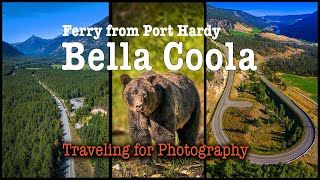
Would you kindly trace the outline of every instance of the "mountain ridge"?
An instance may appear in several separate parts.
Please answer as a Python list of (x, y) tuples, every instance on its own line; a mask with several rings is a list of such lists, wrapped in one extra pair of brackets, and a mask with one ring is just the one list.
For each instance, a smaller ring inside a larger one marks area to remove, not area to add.
[[(107, 52), (107, 47), (106, 49), (105, 44), (108, 39), (109, 38), (105, 36), (101, 36), (98, 40), (94, 40), (90, 37), (89, 37), (62, 36), (61, 34), (56, 37), (51, 39), (44, 39), (40, 37), (33, 35), (23, 42), (11, 44), (17, 49), (25, 54), (31, 55), (44, 56), (54, 56), (58, 57), (65, 56), (65, 48), (63, 48), (61, 44), (64, 42), (81, 42), (85, 48), (84, 55), (87, 55), (92, 48), (99, 48), (106, 52)], [(88, 27), (103, 27), (104, 30), (106, 28), (109, 23), (109, 16), (107, 16), (100, 21)]]
[(22, 56), (25, 55), (21, 52), (19, 50), (8, 43), (4, 41), (2, 41), (2, 57), (13, 57)]
[(264, 16), (258, 17), (245, 12), (240, 10), (218, 8), (207, 4), (207, 23), (211, 25), (216, 27), (220, 27), (227, 30), (235, 28), (235, 24), (239, 22), (243, 25), (253, 28), (256, 28), (261, 30), (283, 35), (293, 38), (299, 39), (316, 42), (318, 41), (317, 34), (317, 19), (318, 11), (311, 14), (290, 15), (278, 16)]
[(237, 22), (241, 22), (248, 26), (255, 27), (261, 29), (268, 27), (269, 25), (266, 21), (258, 17), (252, 15), (243, 11), (239, 10), (227, 9), (217, 8), (213, 6), (209, 5), (205, 8), (207, 8), (207, 19), (211, 19), (226, 20), (230, 22), (231, 24), (235, 24)]
[(317, 11), (297, 22), (293, 24), (283, 28), (281, 31), (281, 34), (291, 37), (305, 40), (314, 42), (318, 42), (318, 11)]

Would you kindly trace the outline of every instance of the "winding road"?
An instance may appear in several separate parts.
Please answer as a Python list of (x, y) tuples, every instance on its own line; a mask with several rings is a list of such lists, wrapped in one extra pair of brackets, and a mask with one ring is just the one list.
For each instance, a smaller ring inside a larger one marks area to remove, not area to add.
[[(286, 152), (275, 155), (263, 155), (248, 153), (246, 159), (253, 163), (258, 164), (277, 164), (281, 162), (288, 163), (293, 161), (297, 159), (306, 153), (312, 146), (314, 142), (316, 133), (314, 125), (310, 117), (300, 108), (292, 101), (270, 83), (263, 75), (258, 69), (257, 71), (262, 81), (277, 95), (291, 107), (300, 117), (305, 125), (306, 129), (305, 134), (302, 140), (299, 145), (290, 150)], [(253, 106), (251, 102), (243, 101), (231, 101), (229, 98), (231, 88), (234, 77), (234, 71), (229, 71), (228, 76), (227, 83), (223, 93), (219, 101), (216, 109), (214, 113), (212, 124), (212, 128), (216, 140), (219, 145), (230, 145), (231, 141), (225, 133), (223, 129), (223, 118), (225, 110), (230, 107), (240, 107), (244, 108)], [(220, 43), (218, 44), (224, 52), (228, 60), (228, 55), (226, 47)]]
[[(54, 94), (52, 90), (51, 90), (45, 85), (42, 82), (38, 81), (45, 89), (49, 91), (54, 98), (58, 106), (60, 113), (61, 116), (60, 116), (62, 123), (63, 127), (64, 141), (66, 143), (71, 143), (71, 135), (70, 128), (67, 115), (66, 110), (59, 98)], [(68, 157), (70, 158), (67, 158), (67, 172), (66, 177), (75, 177), (74, 168), (74, 161), (72, 157)]]

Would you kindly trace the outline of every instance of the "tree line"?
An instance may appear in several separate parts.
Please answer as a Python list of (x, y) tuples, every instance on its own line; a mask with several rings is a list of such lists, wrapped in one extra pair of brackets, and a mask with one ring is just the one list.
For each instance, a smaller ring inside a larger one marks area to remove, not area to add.
[[(255, 96), (255, 100), (261, 104), (265, 105), (265, 112), (271, 117), (264, 122), (270, 124), (275, 123), (279, 124), (285, 128), (283, 143), (283, 147), (275, 147), (280, 150), (283, 150), (292, 146), (302, 137), (303, 133), (303, 126), (300, 119), (298, 117), (281, 99), (276, 99), (276, 95), (274, 95), (272, 91), (267, 88), (264, 84), (260, 82), (253, 71), (249, 71), (249, 79), (252, 83), (248, 84), (241, 82), (238, 88), (240, 92), (246, 92), (251, 94)], [(253, 125), (258, 126), (263, 122), (258, 118), (253, 119)], [(244, 132), (248, 132), (248, 127), (244, 125)]]
[(65, 71), (58, 69), (45, 69), (43, 70), (38, 70), (36, 74), (37, 78), (44, 83), (60, 97), (65, 100), (77, 97), (84, 97), (86, 104), (91, 107), (95, 106), (100, 107), (106, 109), (108, 106), (109, 80), (109, 74), (107, 70), (96, 72), (91, 70), (71, 71)]
[[(109, 123), (108, 125), (109, 120), (108, 115), (104, 115), (100, 113), (97, 114), (93, 115), (92, 114), (92, 118), (84, 124), (84, 126), (77, 131), (81, 138), (83, 143), (86, 145), (101, 145), (104, 143), (108, 144), (109, 140)], [(94, 176), (97, 177), (108, 177), (109, 175), (109, 158), (107, 157), (93, 157), (91, 162), (94, 166)]]
[(2, 177), (60, 177), (64, 176), (63, 156), (62, 149), (63, 135), (61, 127), (60, 114), (57, 106), (51, 94), (46, 90), (33, 78), (30, 70), (18, 70), (13, 76), (3, 76), (2, 103)]
[(207, 174), (206, 174), (208, 178), (318, 178), (318, 172), (309, 167), (300, 161), (297, 163), (291, 163), (287, 164), (281, 163), (273, 165), (259, 165), (251, 163), (248, 161), (235, 161), (230, 159), (225, 161), (219, 162), (213, 164), (209, 164), (207, 168)]
[(296, 54), (291, 56), (290, 58), (286, 58), (280, 57), (271, 59), (266, 62), (266, 66), (265, 71), (270, 70), (274, 72), (280, 72), (297, 75), (304, 76), (318, 76), (318, 47), (304, 47), (304, 52), (300, 54)]
[(240, 56), (240, 52), (242, 49), (246, 49), (248, 48), (253, 50), (254, 52), (259, 54), (263, 56), (266, 56), (281, 52), (283, 53), (287, 49), (285, 45), (278, 42), (267, 39), (259, 36), (260, 35), (255, 35), (251, 37), (240, 36), (228, 35), (221, 33), (217, 39), (216, 41), (221, 42), (219, 43), (225, 44), (225, 42), (233, 42), (234, 53), (234, 57), (239, 60), (243, 57)]

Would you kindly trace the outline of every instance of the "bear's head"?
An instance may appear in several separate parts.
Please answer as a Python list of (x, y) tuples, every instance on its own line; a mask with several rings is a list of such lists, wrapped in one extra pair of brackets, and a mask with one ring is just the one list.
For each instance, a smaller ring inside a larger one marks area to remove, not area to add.
[(158, 75), (154, 75), (146, 78), (140, 77), (135, 78), (131, 78), (126, 74), (122, 74), (120, 78), (123, 85), (123, 98), (127, 105), (131, 110), (142, 114), (143, 115), (148, 116), (153, 112), (155, 111), (159, 104), (159, 99), (162, 97), (159, 97), (159, 89), (155, 81)]

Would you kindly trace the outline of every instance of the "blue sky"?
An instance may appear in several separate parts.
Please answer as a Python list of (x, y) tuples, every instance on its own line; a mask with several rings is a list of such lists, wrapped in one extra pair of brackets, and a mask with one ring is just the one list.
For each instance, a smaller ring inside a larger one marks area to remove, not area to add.
[(302, 14), (306, 14), (315, 12), (318, 8), (318, 3), (316, 2), (208, 2), (208, 4), (214, 6), (218, 8), (228, 9), (232, 9), (241, 10), (253, 15), (257, 16), (274, 15), (289, 15)]
[(2, 36), (4, 41), (11, 43), (24, 41), (28, 38), (33, 35), (46, 39), (53, 38), (63, 33), (62, 24), (71, 24), (72, 26), (85, 27), (92, 25), (109, 15), (109, 6), (107, 2), (77, 3), (38, 3), (13, 3), (7, 2), (2, 4)]

